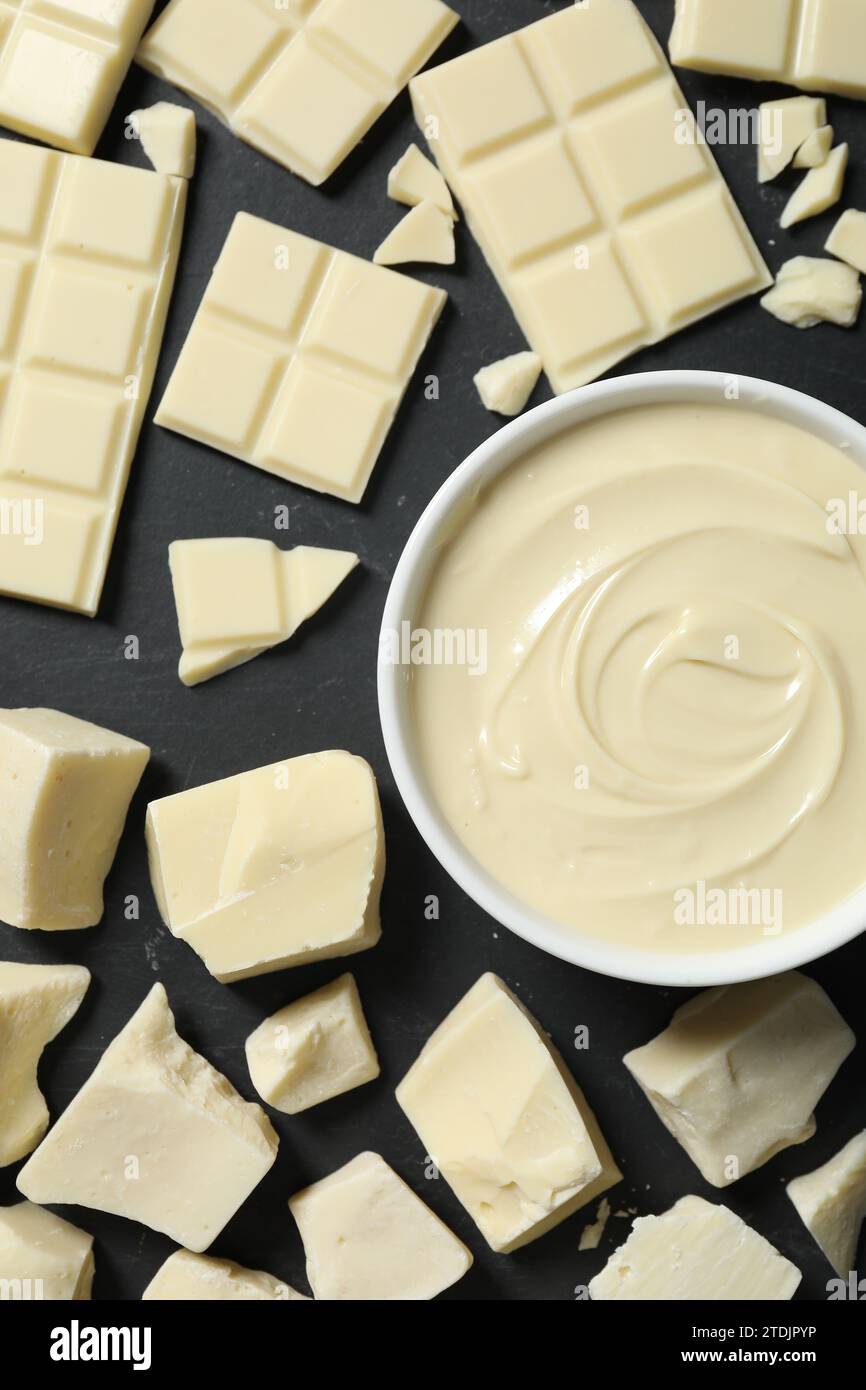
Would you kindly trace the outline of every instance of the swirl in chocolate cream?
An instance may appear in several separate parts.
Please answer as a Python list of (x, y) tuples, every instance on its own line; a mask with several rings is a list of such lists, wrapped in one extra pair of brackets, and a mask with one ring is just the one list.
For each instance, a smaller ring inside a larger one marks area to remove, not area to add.
[(491, 484), (439, 557), (417, 624), (426, 629), (483, 629), (487, 635), (486, 670), (427, 665), (413, 671), (416, 726), (428, 777), (446, 818), (481, 865), (525, 902), (556, 921), (635, 947), (688, 951), (741, 946), (766, 934), (793, 929), (838, 904), (866, 881), (866, 539), (831, 526), (827, 506), (866, 484), (863, 473), (844, 451), (749, 406), (719, 405), (633, 408), (574, 428), (526, 456)]

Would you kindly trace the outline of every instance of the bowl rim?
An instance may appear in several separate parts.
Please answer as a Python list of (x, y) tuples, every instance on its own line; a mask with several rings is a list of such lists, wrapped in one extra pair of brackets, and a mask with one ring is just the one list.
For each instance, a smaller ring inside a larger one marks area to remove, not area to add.
[(822, 916), (793, 931), (746, 946), (719, 951), (680, 953), (640, 950), (583, 934), (536, 911), (499, 883), (460, 842), (428, 788), (413, 741), (410, 707), (410, 674), (405, 667), (382, 660), (383, 638), (414, 618), (440, 549), (461, 519), (461, 504), (473, 505), (481, 490), (526, 452), (565, 429), (601, 415), (643, 404), (730, 402), (762, 411), (804, 428), (824, 442), (846, 447), (851, 458), (866, 470), (866, 428), (842, 412), (798, 390), (758, 378), (714, 371), (666, 370), (611, 378), (553, 398), (494, 432), (454, 470), (427, 505), (409, 537), (394, 573), (384, 608), (377, 657), (378, 704), (384, 744), (396, 785), (413, 823), (438, 862), (465, 893), (499, 924), (539, 949), (568, 962), (616, 979), (673, 987), (720, 985), (761, 978), (807, 964), (847, 943), (866, 929), (866, 886)]

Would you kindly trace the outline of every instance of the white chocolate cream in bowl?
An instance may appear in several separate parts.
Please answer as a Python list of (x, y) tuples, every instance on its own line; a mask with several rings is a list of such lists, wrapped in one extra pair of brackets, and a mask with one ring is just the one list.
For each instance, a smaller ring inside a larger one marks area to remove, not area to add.
[[(832, 913), (866, 886), (866, 536), (856, 534), (856, 500), (866, 482), (841, 429), (837, 443), (750, 400), (727, 401), (712, 399), (626, 405), (554, 430), (484, 478), (441, 536), (412, 615), (416, 631), (474, 633), (474, 661), (413, 664), (409, 677), (408, 716), (419, 778), (449, 832), (485, 877), (530, 916), (607, 949), (684, 958), (760, 948), (752, 974), (771, 972), (773, 944)], [(662, 964), (654, 976), (678, 982)]]

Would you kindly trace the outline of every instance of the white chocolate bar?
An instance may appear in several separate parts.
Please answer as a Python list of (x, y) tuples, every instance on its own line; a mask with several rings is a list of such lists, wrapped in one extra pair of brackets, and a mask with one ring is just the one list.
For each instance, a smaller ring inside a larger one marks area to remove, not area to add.
[(165, 1261), (142, 1294), (142, 1301), (311, 1301), (276, 1277), (262, 1271), (246, 1269), (231, 1262), (179, 1249)]
[(317, 991), (293, 1002), (264, 1021), (247, 1039), (245, 1051), (251, 1079), (260, 1097), (282, 1113), (296, 1114), (378, 1078), (380, 1069), (354, 977), (349, 972)]
[(594, 1116), (569, 1070), (535, 1021), (499, 978), (489, 973), (481, 977), (435, 1031), (397, 1089), (397, 1099), (437, 1167), (495, 1252), (508, 1253), (533, 1241), (618, 1182), (621, 1178)]
[(676, 65), (711, 73), (723, 73), (751, 79), (781, 81), (805, 90), (835, 92), (866, 99), (866, 9), (861, 0), (678, 0), (669, 45), (671, 61)]
[(411, 376), (447, 297), (442, 291), (241, 212), (236, 217), (155, 418), (157, 423), (293, 482), (355, 502), (361, 498)]
[(183, 653), (178, 671), (182, 682), (191, 687), (253, 659), (266, 650), (289, 639), (327, 601), (359, 561), (355, 553), (301, 546), (285, 553), (271, 542), (252, 538), (212, 538), (172, 542), (168, 550)]
[(155, 371), (179, 252), (188, 185), (148, 171), (52, 152), (18, 142), (0, 140), (0, 457), (0, 502), (5, 520), (0, 537), (0, 592), (94, 615), (98, 606), (126, 482)]
[(770, 276), (706, 145), (697, 140), (688, 108), (661, 51), (631, 0), (575, 5), (415, 78), (410, 85), (416, 118), (530, 344), (541, 358), (554, 391), (563, 392), (592, 380), (635, 351), (769, 284)]
[(0, 1208), (0, 1282), (5, 1290), (4, 1301), (90, 1301), (95, 1268), (92, 1235), (31, 1202), (23, 1201), (12, 1206)]
[(0, 0), (0, 125), (50, 145), (84, 155), (91, 155), (103, 130), (138, 43), (153, 10), (154, 0)]
[(90, 972), (83, 966), (47, 965), (0, 962), (0, 1168), (16, 1162), (32, 1151), (48, 1128), (49, 1112), (37, 1080), (38, 1067), (43, 1050), (62, 1030), (77, 1011), (90, 984)]
[(366, 1152), (325, 1178), (293, 1196), (288, 1203), (302, 1235), (307, 1261), (307, 1277), (317, 1300), (378, 1301), (420, 1301), (432, 1299), (463, 1277), (472, 1264), (472, 1254), (378, 1154)]
[(458, 15), (438, 0), (171, 0), (143, 40), (136, 57), (143, 66), (190, 93), (227, 123), (235, 134), (315, 185), (321, 184), (340, 165), (411, 78), (427, 62), (458, 21)]
[(592, 1301), (790, 1301), (802, 1278), (800, 1271), (761, 1236), (727, 1208), (689, 1194), (662, 1215), (637, 1218), (627, 1241), (614, 1253), (603, 1270), (588, 1284)]
[(260, 1106), (244, 1101), (226, 1078), (178, 1036), (164, 987), (157, 983), (120, 1033), (114, 1039), (83, 1086), (18, 1175), (18, 1189), (36, 1203), (83, 1205), (138, 1221), (198, 1253), (209, 1246), (275, 1162), (278, 1138)]
[(369, 949), (380, 938), (379, 902), (385, 862), (384, 836), (375, 778), (366, 762), (343, 751), (329, 751), (295, 758), (162, 798), (148, 806), (146, 829), (152, 883), (162, 918), (173, 934), (191, 945), (217, 979), (227, 982)]

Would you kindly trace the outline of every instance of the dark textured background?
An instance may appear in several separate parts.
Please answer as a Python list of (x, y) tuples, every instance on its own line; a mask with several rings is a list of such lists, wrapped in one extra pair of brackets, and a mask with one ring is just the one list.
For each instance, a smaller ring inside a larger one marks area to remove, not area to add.
[[(343, 746), (369, 759), (379, 776), (390, 861), (383, 898), (384, 939), (375, 950), (351, 959), (383, 1066), (380, 1080), (294, 1119), (271, 1114), (282, 1141), (276, 1165), (214, 1245), (213, 1252), (272, 1272), (307, 1292), (301, 1243), (285, 1204), (291, 1193), (370, 1147), (381, 1152), (476, 1253), (475, 1268), (445, 1298), (566, 1300), (597, 1271), (627, 1232), (627, 1222), (613, 1219), (597, 1253), (577, 1253), (584, 1213), (514, 1256), (495, 1257), (446, 1185), (425, 1180), (421, 1145), (394, 1100), (394, 1087), (435, 1025), (484, 969), (501, 973), (569, 1057), (626, 1176), (612, 1202), (658, 1213), (689, 1190), (717, 1198), (656, 1118), (621, 1064), (621, 1056), (666, 1025), (678, 993), (604, 979), (545, 956), (488, 919), (453, 885), (422, 844), (395, 790), (382, 746), (376, 703), (376, 636), (387, 588), (402, 547), (425, 504), (456, 465), (498, 426), (478, 401), (471, 377), (480, 366), (525, 344), (465, 224), (459, 224), (457, 266), (412, 272), (447, 289), (451, 299), (359, 508), (301, 490), (149, 423), (233, 217), (242, 208), (367, 257), (402, 213), (385, 195), (386, 173), (416, 134), (405, 92), (323, 190), (315, 190), (240, 142), (198, 107), (200, 147), (180, 268), (158, 375), (129, 488), (100, 613), (96, 621), (0, 598), (0, 704), (53, 706), (146, 741), (154, 751), (110, 877), (102, 926), (79, 934), (28, 934), (0, 924), (0, 956), (18, 961), (83, 962), (95, 976), (84, 1006), (44, 1059), (40, 1077), (54, 1117), (65, 1107), (156, 978), (165, 982), (181, 1033), (252, 1099), (243, 1041), (264, 1016), (340, 973), (340, 961), (227, 987), (212, 980), (197, 957), (162, 926), (150, 892), (142, 831), (148, 800), (305, 751)], [(196, 690), (186, 690), (175, 675), (179, 648), (166, 551), (174, 538), (238, 534), (358, 550), (363, 567), (292, 643)], [(742, 303), (629, 360), (621, 372), (688, 367), (756, 374), (810, 392), (866, 423), (863, 376), (866, 318), (850, 333), (827, 326), (803, 334), (775, 322), (754, 301)], [(801, 1298), (820, 1299), (831, 1272), (786, 1199), (782, 1182), (823, 1162), (866, 1122), (866, 1047), (860, 1045), (819, 1107), (817, 1138), (778, 1157), (725, 1192), (724, 1200), (804, 1270)], [(716, 156), (773, 270), (793, 253), (819, 254), (835, 212), (784, 233), (776, 222), (796, 175), (760, 188), (752, 149), (720, 148)], [(96, 1234), (96, 1299), (136, 1299), (173, 1246), (166, 1238), (119, 1218), (71, 1207), (63, 1214)], [(563, 7), (552, 0), (451, 0), (464, 21), (439, 53), (440, 61)], [(856, 1031), (861, 1031), (866, 938), (811, 968)], [(123, 115), (160, 98), (189, 100), (134, 67), (98, 150), (104, 158), (144, 163), (140, 149), (123, 138)], [(844, 204), (866, 207), (866, 106), (830, 97), (830, 119), (853, 153)], [(750, 106), (782, 90), (682, 72), (687, 97), (722, 107)], [(664, 43), (669, 32), (673, 0), (642, 0), (640, 8)], [(0, 1172), (0, 1204), (16, 1200), (14, 1167)], [(574, 1053), (569, 1040), (583, 1022), (592, 1030), (590, 1052)], [(291, 536), (274, 534), (274, 507), (291, 507)], [(432, 371), (442, 379), (440, 401), (425, 401), (422, 376)], [(123, 899), (140, 896), (141, 920), (124, 921)], [(441, 920), (425, 921), (424, 898), (440, 896)], [(140, 660), (124, 660), (123, 639), (140, 638)]]

